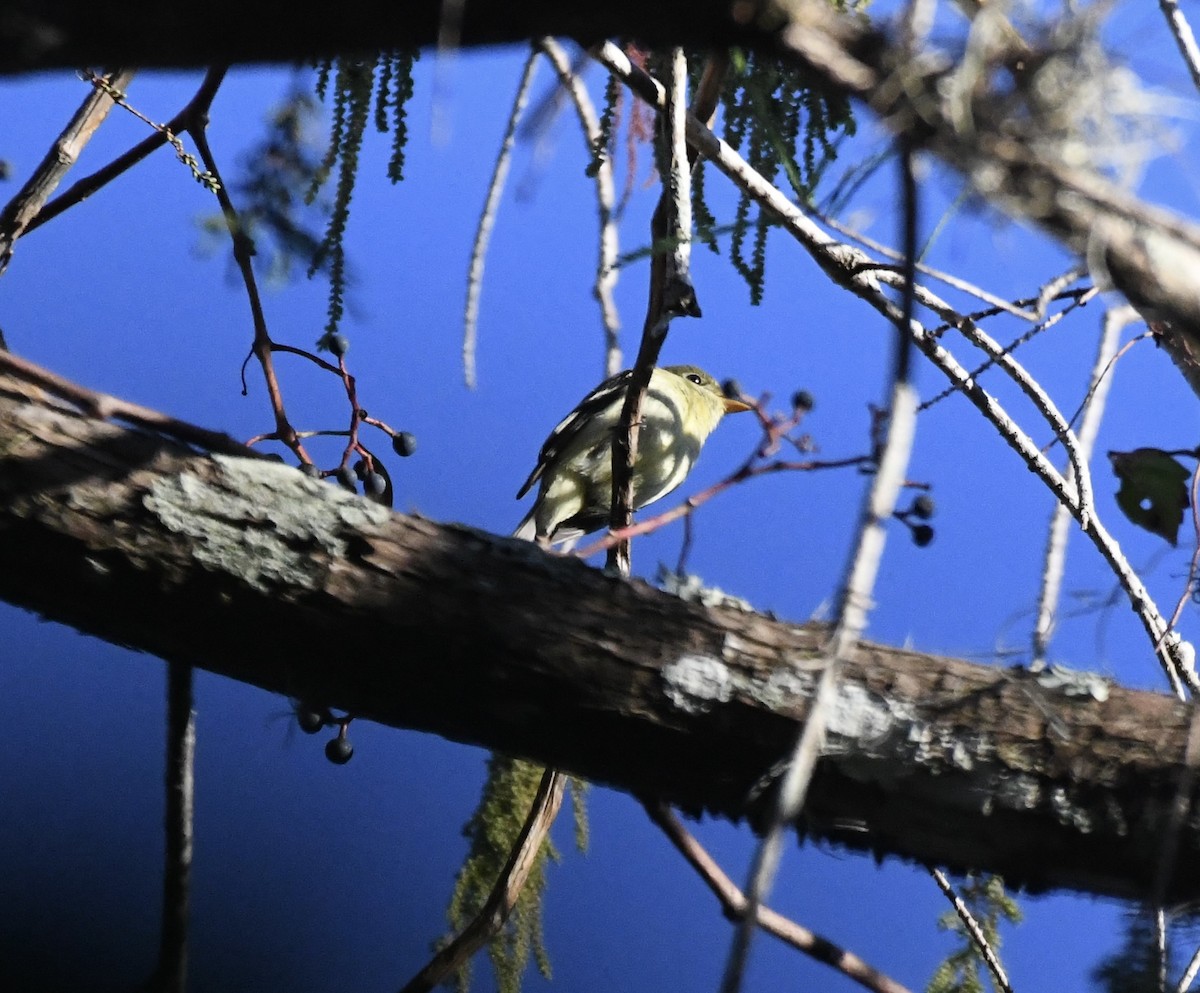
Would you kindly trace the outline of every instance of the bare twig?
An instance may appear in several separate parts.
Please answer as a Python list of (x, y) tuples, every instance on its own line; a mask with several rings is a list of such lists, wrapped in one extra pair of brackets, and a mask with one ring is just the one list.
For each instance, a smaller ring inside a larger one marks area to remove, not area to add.
[(401, 993), (426, 993), (447, 979), (503, 927), (514, 907), (561, 805), (566, 779), (565, 775), (553, 769), (545, 769), (533, 804), (507, 862), (482, 908), (472, 921), (415, 976), (402, 988)]
[[(1041, 319), (1036, 312), (1017, 305), (955, 275), (928, 265), (918, 259), (916, 265), (919, 272), (952, 288), (973, 296), (997, 309), (1026, 321), (1035, 321)], [(902, 254), (889, 246), (858, 231), (836, 218), (814, 210), (813, 215), (823, 224), (883, 257), (898, 260), (902, 259)]]
[[(835, 969), (865, 988), (876, 993), (911, 993), (906, 987), (868, 964), (856, 955), (773, 910), (766, 907), (758, 907), (757, 925), (790, 946)], [(650, 818), (696, 871), (721, 904), (726, 916), (738, 921), (746, 915), (748, 903), (745, 896), (708, 852), (665, 804), (645, 803), (645, 808)]]
[[(246, 291), (254, 329), (252, 351), (263, 370), (269, 401), (275, 420), (275, 438), (287, 445), (305, 462), (312, 462), (286, 415), (281, 389), (273, 364), (273, 346), (269, 333), (253, 267), (254, 246), (223, 181), (215, 158), (207, 139), (208, 106), (196, 107), (196, 117), (187, 126), (207, 170), (216, 180), (215, 192), (231, 238), (234, 259)], [(223, 73), (223, 68), (209, 71)]]
[(677, 520), (690, 520), (692, 514), (711, 499), (726, 490), (751, 478), (787, 471), (808, 471), (866, 466), (873, 463), (873, 456), (866, 455), (834, 460), (780, 460), (758, 464), (745, 464), (724, 478), (672, 508), (619, 530), (611, 531), (584, 548), (575, 550), (573, 554), (580, 558), (585, 558), (610, 548), (621, 541), (654, 532)]
[[(1069, 531), (1070, 512), (1064, 504), (1056, 501), (1051, 517), (1043, 563), (1041, 589), (1033, 636), (1031, 668), (1035, 670), (1044, 667), (1047, 648), (1054, 630), (1064, 571)], [(1127, 305), (1107, 311), (1102, 322), (1102, 331), (1083, 409), (1083, 416), (1076, 443), (1079, 458), (1085, 464), (1089, 463), (1104, 412), (1111, 381), (1108, 371), (1115, 357), (1121, 331), (1129, 323), (1138, 319), (1136, 312)], [(1074, 465), (1067, 466), (1067, 482), (1074, 482)]]
[(1183, 973), (1176, 987), (1175, 993), (1188, 993), (1200, 970), (1200, 946), (1194, 953)]
[[(134, 165), (155, 149), (169, 143), (198, 179), (216, 195), (232, 239), (234, 258), (245, 284), (255, 330), (253, 351), (263, 368), (276, 425), (274, 437), (289, 445), (305, 462), (309, 460), (287, 418), (271, 355), (272, 347), (252, 266), (253, 245), (221, 180), (215, 158), (208, 143), (206, 132), (211, 104), (227, 72), (227, 66), (209, 68), (200, 87), (184, 109), (166, 125), (157, 124), (129, 105), (119, 87), (107, 77), (91, 76), (93, 83), (110, 101), (120, 105), (153, 128), (154, 133), (103, 169), (78, 183), (39, 213), (36, 223), (40, 224), (85, 198), (101, 186)], [(184, 150), (178, 134), (190, 134), (205, 165), (205, 172), (199, 171), (191, 155)]]
[(910, 147), (901, 142), (902, 227), (904, 292), (901, 308), (893, 319), (896, 328), (887, 431), (877, 469), (864, 500), (855, 546), (849, 561), (835, 628), (823, 660), (823, 667), (812, 704), (779, 787), (770, 823), (758, 847), (747, 888), (748, 912), (735, 935), (721, 988), (724, 993), (736, 993), (740, 989), (758, 908), (765, 903), (778, 870), (786, 827), (795, 822), (803, 808), (812, 776), (825, 743), (827, 723), (837, 691), (839, 662), (853, 651), (865, 630), (886, 539), (886, 522), (892, 517), (909, 462), (916, 425), (917, 395), (911, 384), (912, 325), (917, 293), (915, 260), (918, 226), (918, 194)]
[[(1064, 291), (1053, 298), (1068, 300), (1067, 306), (1041, 320), (1034, 326), (1001, 348), (996, 358), (991, 356), (970, 371), (971, 378), (978, 377), (998, 364), (998, 357), (1006, 357), (1037, 336), (1056, 325), (1077, 308), (1087, 305), (1099, 292), (1094, 285), (1074, 291)], [(958, 392), (957, 387), (951, 385), (921, 404), (921, 411), (926, 410)], [(995, 316), (996, 310), (964, 315), (955, 322), (945, 323), (944, 328), (957, 327), (965, 321), (976, 323), (986, 317)], [(1049, 303), (1040, 293), (1034, 301), (1044, 313), (1044, 305)], [(1076, 414), (1067, 423), (1074, 423)]]
[(1167, 935), (1166, 916), (1162, 906), (1155, 908), (1155, 934), (1158, 972), (1157, 970), (1157, 986), (1159, 993), (1166, 993), (1167, 973)]
[[(688, 139), (739, 187), (778, 217), (782, 225), (836, 282), (894, 321), (899, 313), (895, 305), (880, 292), (885, 274), (864, 252), (833, 240), (730, 147), (693, 118), (688, 120)], [(1080, 519), (1074, 486), (1067, 487), (1065, 479), (1003, 408), (940, 343), (937, 336), (914, 320), (909, 329), (917, 346), (970, 401), (1059, 499), (1069, 506), (1074, 517)], [(1175, 693), (1182, 696), (1182, 683), (1200, 691), (1200, 683), (1192, 667), (1190, 646), (1170, 630), (1146, 588), (1111, 536), (1092, 512), (1084, 530), (1114, 572), (1154, 646), (1154, 650)], [(656, 105), (663, 100), (662, 89), (652, 78), (632, 65), (618, 47), (607, 43), (597, 51), (597, 58), (631, 87), (638, 95)], [(928, 307), (938, 299), (921, 286), (918, 300)], [(954, 314), (953, 307), (938, 301), (939, 314)], [(960, 316), (952, 322), (956, 327), (965, 320)]]
[(168, 135), (177, 135), (185, 132), (200, 114), (206, 114), (225, 76), (223, 67), (208, 70), (189, 103), (165, 125), (157, 126), (151, 134), (99, 170), (79, 180), (45, 206), (29, 224), (28, 231), (33, 230), (84, 200), (135, 165), (157, 149), (168, 143)]
[(1189, 72), (1195, 86), (1200, 90), (1200, 51), (1193, 32), (1188, 22), (1179, 8), (1177, 0), (1159, 0), (1159, 4)]
[[(632, 520), (634, 471), (645, 395), (671, 320), (677, 316), (700, 316), (690, 277), (691, 204), (690, 170), (685, 139), (687, 64), (683, 49), (676, 48), (671, 57), (671, 85), (665, 93), (659, 116), (660, 139), (664, 144), (669, 167), (663, 178), (663, 191), (651, 222), (653, 245), (671, 244), (670, 252), (656, 252), (651, 261), (649, 301), (637, 358), (633, 367), (613, 445), (611, 526), (615, 531), (628, 527)], [(620, 542), (608, 551), (608, 567), (622, 574), (629, 574), (631, 561), (628, 542)]]
[(34, 220), (115, 104), (113, 93), (123, 91), (134, 77), (133, 70), (118, 70), (103, 76), (108, 87), (93, 87), (28, 180), (0, 213), (0, 275), (4, 272), (10, 262), (16, 241), (33, 226)]
[(1200, 508), (1196, 505), (1200, 497), (1200, 463), (1192, 475), (1190, 494), (1191, 513), (1193, 526), (1193, 550), (1186, 581), (1169, 622), (1169, 628), (1174, 629), (1181, 617), (1186, 604), (1190, 602), (1200, 581)]
[[(603, 153), (596, 164), (595, 183), (599, 221), (599, 247), (594, 294), (599, 304), (605, 335), (605, 376), (609, 377), (620, 371), (622, 359), (619, 341), (620, 319), (613, 292), (619, 276), (617, 261), (619, 252), (618, 231), (615, 213), (615, 198), (612, 159)], [(594, 152), (601, 139), (600, 122), (586, 87), (563, 49), (554, 39), (547, 37), (537, 41), (538, 47), (547, 55), (574, 105), (590, 153)]]
[[(126, 95), (123, 91), (112, 86), (107, 77), (88, 72), (85, 76), (93, 85), (107, 93), (114, 100), (115, 104), (162, 136), (164, 142), (171, 145), (175, 152), (178, 160), (188, 168), (195, 180), (212, 192), (216, 192), (218, 181), (214, 174), (208, 171), (201, 170), (195, 156), (188, 152), (179, 136), (167, 126), (156, 122), (128, 102)], [(189, 125), (194, 125), (197, 120), (207, 123), (208, 105), (197, 110)], [(227, 67), (220, 67), (215, 71), (223, 78)]]
[(538, 50), (534, 47), (525, 62), (480, 216), (470, 258), (467, 283), (467, 295), (464, 319), (464, 334), (462, 350), (465, 383), (472, 388), (476, 385), (476, 350), (479, 306), (485, 261), (499, 203), (509, 171), (517, 126), (527, 104), (537, 62)]
[(933, 868), (930, 872), (935, 881), (954, 908), (983, 957), (990, 970), (999, 990), (1003, 993), (1013, 993), (1009, 980), (998, 958), (985, 937), (980, 926), (965, 904), (953, 889), (946, 877), (939, 869)]

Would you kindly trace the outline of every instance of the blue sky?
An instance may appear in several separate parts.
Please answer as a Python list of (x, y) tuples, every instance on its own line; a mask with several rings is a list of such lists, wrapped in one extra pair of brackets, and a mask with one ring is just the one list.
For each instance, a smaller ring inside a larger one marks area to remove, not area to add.
[[(432, 56), (419, 63), (407, 180), (395, 188), (385, 182), (386, 140), (369, 140), (348, 234), (354, 284), (345, 331), (363, 406), (419, 440), (414, 458), (391, 461), (397, 508), (506, 534), (521, 517), (514, 497), (548, 429), (601, 377), (602, 343), (592, 287), (595, 221), (582, 144), (568, 117), (554, 127), (550, 162), (536, 166), (521, 145), (490, 252), (482, 301), (477, 390), (463, 387), (460, 351), (467, 254), (523, 53), (492, 51), (459, 57), (447, 73), (448, 141), (430, 141)], [(287, 701), (204, 674), (199, 675), (194, 989), (392, 989), (416, 970), (437, 935), (483, 772), (483, 752), (430, 737), (355, 723), (353, 762), (335, 769), (289, 719)], [(0, 819), (0, 964), (41, 977), (30, 989), (127, 989), (152, 965), (157, 936), (163, 664), (0, 607), (0, 695), (13, 719), (0, 765), (0, 793), (11, 816)], [(218, 207), (169, 153), (164, 152), (21, 243), (0, 287), (0, 323), (13, 350), (82, 382), (243, 438), (270, 428), (260, 379), (241, 397), (238, 371), (251, 337), (248, 309), (223, 252), (205, 258), (195, 220)], [(911, 478), (934, 484), (937, 540), (920, 550), (893, 526), (869, 632), (877, 640), (985, 660), (1000, 647), (1026, 648), (1050, 499), (1039, 483), (962, 401), (952, 397), (921, 417)], [(868, 404), (881, 402), (892, 331), (870, 309), (829, 284), (797, 246), (773, 232), (764, 305), (755, 308), (726, 260), (697, 249), (694, 274), (705, 318), (673, 326), (663, 362), (698, 364), (782, 405), (801, 386), (817, 398), (805, 427), (827, 458), (859, 454), (867, 448)], [(557, 829), (567, 858), (552, 874), (546, 926), (558, 990), (715, 988), (730, 932), (711, 898), (628, 796), (592, 789), (592, 851), (575, 855), (565, 821)], [(698, 518), (690, 569), (761, 608), (800, 621), (822, 610), (839, 583), (865, 479), (845, 471), (758, 479), (706, 506)], [(945, 901), (921, 870), (810, 846), (789, 849), (774, 905), (919, 990), (950, 945), (933, 924)], [(1006, 935), (1005, 958), (1017, 989), (1084, 989), (1089, 968), (1118, 943), (1121, 908), (1111, 902), (1060, 896), (1022, 899), (1028, 922)], [(1121, 364), (1099, 450), (1195, 444), (1195, 402), (1163, 354), (1142, 343)], [(962, 216), (936, 243), (930, 261), (1009, 297), (1027, 296), (1069, 260), (1028, 230), (985, 213)], [(1160, 676), (1136, 619), (1120, 602), (1062, 622), (1054, 660), (1160, 690)], [(85, 90), (73, 77), (0, 82), (0, 150), (18, 181), (34, 166)], [(288, 86), (283, 71), (235, 70), (214, 105), (211, 141), (228, 175)], [(1082, 397), (1105, 301), (1097, 300), (1019, 352), (1068, 410)], [(1097, 466), (1101, 513), (1168, 611), (1181, 587), (1192, 536), (1174, 551), (1120, 519), (1104, 464)], [(284, 357), (279, 362), (289, 411), (298, 427), (340, 427), (346, 417), (334, 382)], [(277, 339), (308, 348), (324, 326), (324, 284), (300, 282), (266, 296), (267, 319)], [(855, 989), (844, 979), (761, 937), (746, 987)], [(758, 441), (751, 417), (721, 426), (683, 492), (694, 492), (733, 469)], [(1138, 18), (1127, 32), (1154, 81), (1195, 104), (1157, 17)], [(1185, 120), (1182, 149), (1150, 170), (1146, 195), (1194, 214), (1197, 184)], [(199, 82), (195, 74), (143, 74), (130, 97), (152, 119), (170, 118)], [(1110, 595), (1113, 585), (1092, 548), (1073, 541), (1066, 586), (1074, 602)], [(737, 880), (743, 878), (753, 844), (746, 830), (710, 821), (696, 830)], [(892, 175), (885, 170), (854, 204), (875, 237), (894, 243)], [(644, 306), (646, 262), (623, 270), (617, 290), (627, 354), (634, 352)], [(84, 156), (85, 172), (143, 136), (145, 127), (117, 111)], [(644, 246), (653, 196), (642, 159), (636, 198), (622, 226), (622, 251)], [(637, 544), (634, 569), (647, 576), (679, 554), (678, 526)], [(931, 225), (956, 191), (932, 166), (925, 224)], [(714, 172), (708, 186), (727, 219), (733, 206)], [(863, 135), (847, 159), (881, 140), (862, 114)], [(934, 369), (918, 369), (923, 396), (943, 388)], [(1024, 330), (1011, 320), (988, 326), (1001, 341)], [(534, 94), (548, 93), (552, 74), (543, 66)]]

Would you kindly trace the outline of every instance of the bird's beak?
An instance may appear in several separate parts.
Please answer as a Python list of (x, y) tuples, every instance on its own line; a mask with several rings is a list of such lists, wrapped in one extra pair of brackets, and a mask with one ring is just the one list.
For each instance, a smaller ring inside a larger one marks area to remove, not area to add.
[(732, 413), (749, 411), (755, 409), (753, 405), (744, 402), (733, 398), (725, 397), (723, 400), (725, 413)]

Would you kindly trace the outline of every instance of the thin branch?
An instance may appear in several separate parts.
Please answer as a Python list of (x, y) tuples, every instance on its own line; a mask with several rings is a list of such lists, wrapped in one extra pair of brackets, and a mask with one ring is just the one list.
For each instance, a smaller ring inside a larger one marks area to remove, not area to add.
[[(39, 224), (84, 198), (163, 144), (170, 143), (180, 159), (191, 168), (193, 175), (214, 193), (218, 200), (232, 240), (234, 258), (245, 284), (255, 330), (253, 350), (262, 367), (276, 424), (275, 437), (287, 444), (306, 462), (310, 461), (286, 416), (280, 388), (274, 372), (271, 343), (252, 266), (253, 245), (222, 181), (206, 133), (211, 103), (226, 75), (227, 67), (217, 66), (209, 69), (197, 92), (182, 111), (166, 125), (157, 124), (129, 105), (121, 91), (106, 77), (91, 76), (94, 85), (108, 97), (153, 128), (155, 133), (96, 174), (82, 181), (40, 213)], [(205, 172), (199, 171), (193, 157), (185, 151), (177, 134), (190, 133), (205, 166)]]
[[(1022, 308), (978, 286), (950, 273), (937, 269), (917, 259), (916, 266), (919, 272), (952, 288), (968, 294), (1004, 312), (1026, 321), (1035, 321), (1039, 318), (1032, 312)], [(813, 211), (813, 216), (826, 226), (884, 257), (896, 260), (902, 259), (902, 254), (889, 246), (858, 231), (836, 218), (821, 212)]]
[(168, 135), (184, 133), (200, 113), (207, 113), (226, 72), (221, 68), (208, 70), (199, 87), (187, 105), (166, 124), (156, 128), (152, 133), (102, 168), (76, 182), (60, 195), (47, 203), (31, 221), (26, 231), (32, 231), (88, 197), (144, 159), (155, 150), (168, 143)]
[[(232, 201), (225, 183), (221, 180), (219, 168), (207, 139), (208, 106), (198, 106), (187, 128), (208, 171), (216, 180), (215, 195), (221, 208), (232, 243), (233, 256), (245, 287), (254, 329), (252, 351), (263, 370), (269, 401), (275, 420), (275, 437), (289, 447), (305, 462), (312, 462), (286, 415), (282, 393), (273, 364), (273, 346), (269, 333), (253, 267), (254, 244)], [(209, 71), (223, 74), (225, 70), (219, 67)]]
[(982, 955), (991, 972), (997, 987), (1004, 993), (1013, 993), (1009, 980), (997, 956), (986, 939), (980, 926), (965, 904), (954, 890), (941, 870), (933, 867), (930, 872), (936, 883), (950, 902)]
[(1166, 19), (1170, 30), (1175, 39), (1195, 86), (1200, 90), (1200, 48), (1197, 44), (1193, 31), (1178, 5), (1177, 0), (1159, 0), (1159, 5)]
[(902, 240), (906, 256), (903, 268), (904, 288), (901, 308), (894, 318), (895, 330), (887, 431), (878, 467), (863, 503), (855, 546), (849, 561), (838, 611), (837, 624), (822, 661), (823, 666), (814, 700), (779, 787), (770, 824), (758, 847), (748, 884), (748, 913), (736, 931), (721, 988), (724, 993), (737, 993), (741, 986), (758, 909), (765, 903), (778, 871), (786, 827), (795, 822), (803, 808), (816, 764), (824, 747), (828, 721), (837, 693), (840, 662), (853, 651), (864, 634), (886, 542), (886, 522), (892, 517), (906, 474), (915, 434), (918, 399), (911, 382), (912, 325), (917, 294), (915, 256), (918, 233), (918, 192), (913, 169), (913, 149), (901, 142)]
[(401, 989), (401, 993), (425, 993), (445, 981), (459, 969), (488, 941), (498, 933), (511, 914), (561, 805), (566, 779), (565, 775), (553, 769), (545, 769), (533, 804), (507, 862), (482, 908), (467, 926)]
[[(613, 444), (611, 527), (617, 531), (631, 524), (634, 498), (634, 472), (645, 396), (671, 321), (675, 316), (700, 316), (690, 275), (691, 207), (690, 169), (685, 137), (687, 68), (686, 55), (681, 47), (672, 51), (670, 66), (671, 81), (658, 116), (659, 140), (664, 144), (668, 167), (663, 176), (663, 190), (651, 221), (652, 245), (671, 244), (670, 252), (656, 252), (651, 259), (649, 299), (639, 350), (631, 375)], [(609, 549), (607, 566), (627, 576), (631, 566), (629, 543), (624, 541)]]
[(0, 213), (0, 275), (5, 271), (12, 257), (16, 241), (34, 226), (34, 220), (116, 103), (113, 93), (123, 91), (133, 79), (133, 70), (118, 70), (105, 75), (106, 87), (93, 86), (71, 119), (27, 181)]
[(1040, 383), (1011, 355), (1011, 351), (1002, 347), (971, 319), (958, 315), (950, 305), (933, 294), (922, 289), (917, 292), (920, 302), (960, 331), (968, 340), (982, 349), (997, 366), (1009, 375), (1047, 421), (1065, 447), (1070, 461), (1071, 474), (1068, 486), (1077, 490), (1074, 513), (1084, 528), (1094, 511), (1090, 473), (1085, 459), (1081, 457), (1077, 440), (1068, 423)]
[[(1043, 562), (1041, 589), (1033, 635), (1031, 668), (1037, 670), (1044, 667), (1047, 649), (1054, 630), (1064, 572), (1069, 532), (1070, 512), (1064, 504), (1056, 502), (1051, 516)], [(1089, 463), (1104, 413), (1111, 382), (1108, 372), (1115, 358), (1121, 331), (1128, 324), (1139, 319), (1135, 311), (1126, 305), (1106, 311), (1102, 323), (1102, 328), (1076, 443), (1079, 457), (1085, 464)], [(1067, 466), (1067, 483), (1074, 482), (1074, 465)]]
[(164, 874), (162, 901), (162, 926), (158, 961), (151, 988), (157, 993), (183, 993), (187, 986), (190, 874), (193, 851), (194, 823), (194, 767), (196, 738), (192, 667), (184, 663), (170, 662), (167, 674), (167, 739), (165, 781), (166, 792)]
[(462, 351), (465, 383), (472, 388), (476, 385), (476, 352), (479, 306), (486, 256), (500, 199), (508, 176), (518, 123), (527, 103), (536, 67), (538, 52), (535, 47), (530, 53), (524, 65), (478, 223), (469, 263)]
[(670, 509), (618, 530), (611, 530), (591, 544), (572, 553), (583, 560), (620, 542), (656, 531), (677, 520), (689, 521), (693, 513), (718, 494), (749, 479), (779, 472), (846, 468), (874, 464), (873, 456), (868, 455), (832, 460), (805, 460), (799, 461), (781, 460), (756, 464), (758, 452), (740, 467), (722, 479)]
[(1168, 956), (1166, 914), (1161, 906), (1155, 909), (1155, 933), (1158, 971), (1157, 972), (1157, 986), (1159, 993), (1166, 993)]
[(1200, 581), (1200, 507), (1196, 506), (1200, 498), (1200, 463), (1192, 475), (1190, 494), (1191, 513), (1193, 526), (1193, 552), (1189, 565), (1188, 576), (1169, 623), (1169, 628), (1174, 629), (1181, 617), (1186, 604), (1190, 601)]
[[(758, 907), (757, 925), (790, 946), (835, 969), (865, 988), (876, 993), (910, 993), (908, 988), (866, 963), (861, 958), (770, 908)], [(646, 802), (644, 806), (648, 815), (695, 870), (720, 903), (726, 916), (735, 920), (743, 919), (747, 911), (747, 898), (708, 852), (665, 804)]]
[[(830, 278), (894, 321), (899, 310), (880, 290), (888, 275), (862, 251), (835, 241), (724, 142), (693, 118), (688, 118), (688, 140), (755, 201), (778, 216), (782, 227), (804, 247)], [(1070, 507), (1073, 516), (1082, 521), (1074, 486), (1067, 487), (1065, 479), (1003, 408), (941, 344), (936, 335), (914, 320), (909, 329), (917, 346), (967, 398), (1059, 499)], [(1088, 516), (1084, 530), (1114, 572), (1147, 633), (1174, 693), (1182, 698), (1184, 682), (1196, 693), (1200, 688), (1193, 666), (1194, 651), (1166, 622), (1132, 566), (1094, 513)], [(606, 42), (597, 52), (597, 58), (644, 99), (658, 106), (664, 97), (658, 83), (633, 65), (619, 48)], [(936, 299), (925, 287), (918, 287), (920, 302), (928, 307)], [(942, 314), (954, 314), (953, 308), (939, 301)], [(953, 323), (965, 323), (960, 314)]]
[(1175, 993), (1188, 993), (1200, 970), (1200, 947), (1198, 947), (1194, 953), (1183, 973), (1176, 988)]
[[(616, 223), (613, 167), (610, 155), (602, 154), (598, 158), (594, 177), (599, 221), (599, 245), (594, 294), (599, 304), (605, 335), (605, 376), (609, 377), (620, 371), (622, 359), (619, 341), (620, 319), (613, 292), (619, 276), (618, 258), (619, 254), (618, 228)], [(600, 122), (586, 87), (563, 49), (553, 38), (545, 37), (537, 42), (538, 47), (546, 54), (571, 98), (580, 122), (589, 153), (593, 153), (602, 138)]]
[[(1068, 299), (1068, 305), (1039, 321), (1036, 325), (1014, 339), (1000, 350), (999, 356), (1007, 356), (1037, 336), (1056, 325), (1077, 308), (1085, 306), (1097, 295), (1098, 291), (1095, 285), (1073, 291), (1067, 291), (1057, 295), (1052, 299)], [(996, 316), (997, 310), (965, 315), (957, 321), (945, 324), (942, 328), (936, 329), (935, 334), (940, 332), (943, 328), (958, 327), (964, 320), (976, 323), (985, 317)], [(950, 386), (922, 403), (921, 411), (928, 409), (958, 392), (956, 387)], [(970, 371), (971, 378), (978, 377), (996, 365), (998, 358), (990, 357)], [(1042, 313), (1049, 301), (1045, 300), (1044, 290), (1034, 300)], [(1067, 423), (1072, 424), (1078, 415), (1078, 410)]]

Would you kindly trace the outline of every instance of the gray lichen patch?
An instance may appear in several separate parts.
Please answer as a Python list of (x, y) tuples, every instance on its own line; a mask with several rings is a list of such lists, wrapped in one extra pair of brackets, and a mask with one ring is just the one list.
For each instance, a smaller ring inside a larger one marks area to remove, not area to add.
[(383, 524), (390, 515), (385, 508), (307, 477), (292, 468), (270, 462), (216, 455), (210, 458), (218, 470), (210, 479), (188, 473), (156, 478), (142, 503), (168, 530), (194, 538), (193, 556), (208, 569), (234, 576), (262, 592), (279, 584), (315, 590), (321, 583), (327, 558), (345, 555), (348, 539), (360, 528)]
[(734, 673), (723, 662), (711, 656), (689, 654), (680, 657), (662, 669), (665, 696), (678, 708), (686, 713), (693, 714), (706, 712), (717, 704), (726, 702), (732, 698), (735, 687)]

